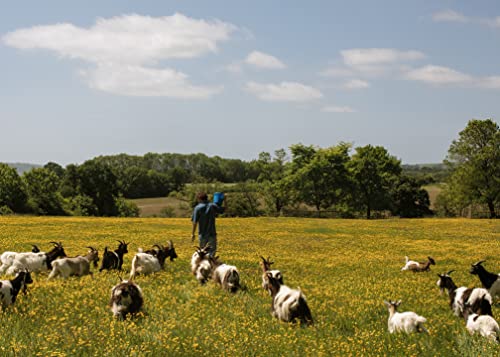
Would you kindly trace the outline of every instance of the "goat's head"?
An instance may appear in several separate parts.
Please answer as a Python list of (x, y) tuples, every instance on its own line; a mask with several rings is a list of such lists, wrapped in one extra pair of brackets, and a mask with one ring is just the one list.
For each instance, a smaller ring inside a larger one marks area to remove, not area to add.
[(384, 303), (385, 305), (388, 309), (390, 313), (393, 313), (397, 311), (397, 307), (398, 308), (402, 301), (403, 300), (393, 301), (392, 300), (386, 301), (384, 299)]
[(168, 255), (170, 259), (170, 261), (172, 261), (177, 258), (178, 258), (177, 254), (175, 250), (174, 244), (173, 244), (172, 240), (169, 240), (167, 249), (168, 251)]
[(271, 295), (274, 296), (280, 289), (281, 285), (280, 278), (275, 276), (270, 272), (267, 272), (266, 274), (268, 282), (269, 282), (268, 287), (268, 289)]
[(223, 263), (219, 260), (219, 256), (209, 256), (209, 262), (212, 269), (212, 270), (217, 267), (221, 265)]
[(436, 265), (435, 260), (430, 256), (426, 257), (428, 258), (428, 261), (430, 265)]
[(439, 281), (438, 279), (437, 284), (440, 289), (440, 293), (442, 294), (445, 288), (446, 289), (451, 288), (453, 285), (454, 284), (451, 277), (448, 275), (455, 271), (453, 270), (451, 270), (444, 274), (437, 274), (439, 277)]
[(482, 265), (485, 261), (484, 259), (473, 264), (471, 264), (470, 274), (477, 275), (484, 272), (485, 270), (485, 269)]
[(90, 249), (86, 257), (87, 258), (89, 262), (93, 262), (94, 267), (97, 268), (99, 259), (98, 252), (98, 250), (90, 246), (86, 247)]
[(157, 244), (156, 244), (152, 246), (158, 248), (157, 252), (155, 255), (159, 262), (161, 267), (163, 268), (164, 267), (164, 263), (168, 255), (168, 247), (167, 250), (164, 246)]
[(128, 252), (128, 245), (131, 243), (127, 243), (124, 241), (118, 240), (119, 244), (117, 251), (123, 254), (129, 253)]
[(271, 265), (275, 263), (271, 261), (270, 262), (270, 257), (267, 258), (267, 260), (262, 256), (259, 257), (263, 260), (260, 263), (260, 264), (262, 268), (263, 272), (265, 272), (269, 270), (271, 270)]
[(52, 250), (47, 253), (47, 255), (49, 255), (55, 259), (55, 258), (60, 257), (67, 257), (61, 242), (57, 242), (51, 241), (50, 244), (51, 242), (54, 246)]
[(36, 245), (32, 245), (32, 253), (39, 253), (40, 251), (39, 247)]

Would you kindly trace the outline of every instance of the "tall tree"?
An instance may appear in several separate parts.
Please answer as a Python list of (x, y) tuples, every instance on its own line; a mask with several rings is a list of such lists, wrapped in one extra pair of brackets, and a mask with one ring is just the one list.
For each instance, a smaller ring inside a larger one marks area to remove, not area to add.
[(360, 207), (365, 209), (367, 219), (371, 218), (372, 210), (379, 210), (391, 208), (391, 189), (396, 183), (401, 171), (401, 165), (399, 160), (389, 154), (384, 147), (367, 145), (367, 146), (356, 148), (356, 152), (353, 156), (350, 165), (352, 176), (354, 180), (356, 194), (353, 196), (358, 197), (358, 203)]
[(13, 212), (19, 212), (23, 210), (26, 202), (27, 198), (24, 185), (22, 180), (18, 174), (15, 168), (13, 168), (4, 163), (0, 163), (0, 207), (5, 206), (9, 207)]
[(26, 188), (28, 195), (28, 203), (32, 211), (37, 214), (44, 215), (63, 215), (64, 211), (62, 207), (62, 198), (59, 192), (60, 179), (54, 171), (46, 168), (36, 168), (24, 173), (23, 178), (26, 184)]
[(289, 185), (286, 179), (287, 156), (285, 149), (280, 149), (275, 151), (273, 159), (268, 152), (263, 152), (259, 154), (258, 165), (260, 173), (258, 179), (260, 190), (264, 196), (264, 200), (269, 210), (274, 214), (279, 215), (285, 205), (289, 203), (291, 199), (289, 191)]
[(452, 175), (456, 184), (453, 186), (473, 202), (482, 203), (486, 203), (488, 207), (490, 218), (497, 217), (495, 206), (500, 200), (500, 133), (498, 124), (491, 119), (479, 120), (474, 120), (469, 121), (465, 129), (460, 132), (458, 140), (453, 141), (448, 151), (447, 162), (453, 169)]

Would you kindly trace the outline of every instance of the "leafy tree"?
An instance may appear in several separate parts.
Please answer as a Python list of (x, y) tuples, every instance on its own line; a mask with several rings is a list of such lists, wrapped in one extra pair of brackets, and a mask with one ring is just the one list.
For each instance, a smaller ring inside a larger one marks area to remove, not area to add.
[(22, 180), (15, 169), (3, 163), (0, 163), (0, 207), (7, 206), (11, 210), (15, 212), (21, 212), (25, 207), (27, 196), (25, 190), (24, 184)]
[(393, 194), (393, 213), (402, 217), (408, 218), (421, 217), (432, 214), (431, 210), (429, 209), (430, 203), (428, 192), (422, 188), (422, 182), (414, 178), (403, 175), (399, 177), (399, 181), (395, 187)]
[(44, 215), (63, 215), (65, 213), (62, 207), (62, 197), (59, 192), (60, 179), (55, 172), (46, 168), (37, 168), (24, 173), (23, 177), (28, 195), (28, 203), (31, 209), (35, 214)]
[(320, 208), (327, 208), (341, 201), (348, 193), (350, 182), (347, 166), (349, 159), (348, 153), (350, 149), (350, 144), (343, 143), (327, 148), (321, 148), (317, 149), (312, 146), (305, 146), (301, 144), (291, 145), (292, 159), (289, 178), (291, 185), (296, 190), (296, 199), (315, 207), (319, 214)]
[(286, 166), (287, 162), (286, 152), (283, 148), (275, 151), (275, 156), (273, 160), (268, 152), (260, 152), (258, 161), (260, 174), (258, 178), (259, 186), (264, 198), (264, 200), (270, 212), (279, 215), (284, 207), (292, 200), (289, 191), (289, 183), (286, 178), (287, 178)]
[(498, 124), (489, 118), (485, 120), (470, 120), (465, 129), (460, 132), (458, 140), (453, 141), (448, 151), (447, 164), (452, 167), (453, 171), (452, 175), (454, 184), (453, 186), (457, 193), (468, 198), (471, 202), (486, 203), (488, 207), (490, 218), (498, 217), (495, 211), (495, 206), (500, 200), (500, 133)]
[(62, 166), (56, 163), (52, 162), (47, 162), (49, 163), (45, 164), (43, 168), (47, 169), (50, 171), (51, 171), (57, 175), (60, 180), (64, 175), (65, 170), (64, 169)]
[(396, 184), (401, 171), (400, 161), (393, 156), (390, 155), (384, 147), (367, 145), (367, 146), (356, 148), (356, 152), (352, 157), (350, 164), (350, 168), (355, 186), (355, 193), (354, 197), (357, 197), (357, 203), (361, 209), (365, 209), (367, 219), (370, 219), (372, 210), (381, 210), (391, 208), (391, 188)]

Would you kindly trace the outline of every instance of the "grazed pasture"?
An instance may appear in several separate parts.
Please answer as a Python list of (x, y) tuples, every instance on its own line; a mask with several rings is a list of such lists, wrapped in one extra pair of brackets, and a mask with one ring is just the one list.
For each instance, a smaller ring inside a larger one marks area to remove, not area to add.
[[(480, 286), (479, 280), (468, 273), (469, 265), (478, 259), (487, 259), (486, 268), (500, 273), (500, 222), (493, 220), (439, 219), (407, 220), (331, 220), (280, 218), (218, 219), (220, 259), (239, 267), (245, 290), (234, 295), (221, 291), (216, 285), (199, 286), (188, 268), (194, 244), (190, 242), (190, 219), (155, 219), (0, 217), (0, 250), (28, 251), (34, 242), (47, 251), (50, 247), (49, 241), (62, 241), (68, 255), (84, 254), (89, 244), (102, 251), (105, 245), (116, 249), (117, 240), (132, 241), (125, 259), (123, 277), (128, 275), (133, 252), (139, 248), (173, 240), (179, 257), (174, 263), (167, 262), (165, 271), (155, 275), (136, 278), (145, 295), (145, 311), (132, 319), (121, 321), (114, 320), (107, 305), (111, 287), (119, 281), (117, 272), (94, 272), (93, 276), (46, 282), (47, 274), (36, 275), (27, 295), (20, 295), (15, 305), (0, 314), (0, 355), (100, 355), (104, 356), (143, 355), (241, 355), (276, 356), (280, 355), (399, 356), (497, 356), (500, 352), (500, 347), (475, 336), (467, 334), (462, 320), (453, 316), (445, 295), (439, 296), (436, 273), (455, 269), (454, 278), (457, 285)], [(260, 255), (272, 256), (276, 268), (283, 272), (286, 284), (293, 288), (300, 286), (307, 298), (315, 320), (314, 326), (305, 328), (278, 322), (270, 316), (271, 299), (261, 288), (261, 272), (258, 264)], [(403, 299), (400, 311), (412, 310), (426, 317), (430, 335), (390, 335), (387, 331), (387, 311), (383, 304), (384, 299)], [(430, 273), (401, 272), (405, 255), (421, 261), (431, 254), (437, 262)], [(493, 308), (494, 316), (500, 317), (499, 304)]]

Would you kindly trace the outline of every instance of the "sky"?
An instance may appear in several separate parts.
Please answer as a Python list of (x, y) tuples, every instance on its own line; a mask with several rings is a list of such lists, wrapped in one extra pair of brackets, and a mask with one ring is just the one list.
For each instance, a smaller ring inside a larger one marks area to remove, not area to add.
[(493, 118), (497, 123), (500, 112), (500, 1), (417, 0), (343, 1), (189, 1), (114, 0), (102, 1), (31, 1), (18, 0), (0, 2), (0, 162), (79, 164), (98, 155), (161, 153), (201, 153), (249, 161), (258, 158), (259, 152), (270, 152), (299, 143), (325, 147), (348, 141), (354, 148), (370, 144), (383, 146), (405, 164), (442, 162), (451, 143), (472, 119)]

